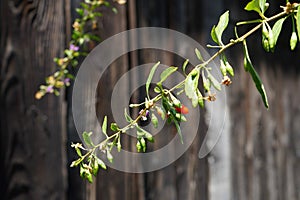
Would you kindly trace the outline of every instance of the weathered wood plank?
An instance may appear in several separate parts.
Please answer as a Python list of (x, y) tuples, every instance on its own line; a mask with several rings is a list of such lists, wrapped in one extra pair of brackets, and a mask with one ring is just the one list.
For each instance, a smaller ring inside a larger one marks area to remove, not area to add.
[(0, 123), (1, 159), (0, 169), (1, 173), (1, 195), (3, 199), (65, 199), (66, 186), (65, 149), (64, 114), (63, 97), (58, 98), (53, 96), (46, 97), (44, 100), (38, 101), (34, 99), (34, 94), (37, 89), (39, 84), (44, 81), (45, 76), (53, 72), (53, 57), (60, 55), (64, 44), (64, 10), (63, 1), (9, 1), (5, 0), (1, 2), (0, 10), (1, 16), (1, 51), (0, 49), (1, 64), (0, 83), (1, 119)]

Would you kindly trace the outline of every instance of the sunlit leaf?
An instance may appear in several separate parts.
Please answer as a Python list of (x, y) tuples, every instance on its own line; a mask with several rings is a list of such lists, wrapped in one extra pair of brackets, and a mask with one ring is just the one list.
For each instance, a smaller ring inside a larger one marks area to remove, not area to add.
[(197, 57), (199, 61), (204, 62), (203, 58), (200, 51), (196, 48), (195, 51)]
[(169, 67), (163, 71), (160, 76), (160, 83), (162, 83), (164, 81), (173, 73), (179, 68), (176, 67)]
[(277, 41), (281, 31), (283, 23), (284, 22), (286, 18), (282, 18), (277, 21), (276, 22), (273, 27), (272, 29), (273, 33), (274, 41), (274, 45), (276, 45)]
[(185, 92), (188, 98), (191, 99), (193, 107), (196, 107), (198, 104), (198, 97), (196, 92), (198, 85), (199, 75), (199, 71), (193, 70), (188, 76), (186, 79), (185, 84)]
[(103, 122), (102, 127), (102, 131), (105, 135), (106, 137), (107, 135), (107, 116), (105, 116)]
[(214, 87), (216, 89), (220, 91), (221, 90), (221, 86), (219, 82), (215, 79), (213, 75), (209, 73), (207, 78), (208, 78)]
[(126, 107), (124, 110), (124, 114), (126, 121), (130, 123), (130, 122), (134, 121), (133, 120), (129, 115), (127, 112)]
[(248, 3), (244, 9), (248, 11), (255, 11), (261, 15), (262, 14), (260, 6), (262, 4), (261, 1), (263, 0), (252, 0), (252, 1)]
[(146, 82), (146, 87), (145, 85), (146, 89), (146, 93), (148, 98), (149, 98), (149, 88), (154, 74), (157, 67), (159, 66), (160, 62), (157, 62), (152, 68), (150, 72)]
[(246, 40), (243, 41), (244, 51), (244, 67), (247, 72), (249, 72), (252, 78), (255, 83), (257, 89), (261, 95), (263, 101), (266, 108), (270, 108), (269, 107), (267, 96), (264, 87), (260, 78), (258, 74), (254, 68), (250, 59), (246, 42)]
[(189, 59), (186, 59), (182, 67), (183, 72), (186, 73), (185, 70), (186, 72), (186, 68), (189, 62)]
[(211, 37), (214, 42), (218, 44), (219, 44), (218, 38), (216, 34), (215, 28), (217, 27), (215, 26), (213, 26), (211, 32)]
[(260, 9), (262, 12), (263, 14), (267, 8), (266, 5), (266, 0), (259, 0), (259, 5)]
[(87, 146), (90, 147), (94, 146), (94, 143), (93, 145), (92, 141), (90, 137), (92, 134), (92, 132), (87, 133), (89, 132), (83, 132), (82, 136), (83, 136), (84, 141)]
[(225, 13), (221, 15), (218, 23), (216, 27), (215, 28), (215, 37), (216, 35), (218, 42), (216, 43), (220, 44), (224, 44), (222, 42), (222, 35), (225, 29), (227, 28), (229, 20), (229, 11), (226, 11)]
[(175, 120), (174, 121), (177, 131), (178, 135), (179, 135), (181, 143), (183, 144), (183, 138), (181, 130), (179, 123)]
[(300, 40), (300, 6), (298, 6), (298, 8), (296, 16), (296, 23), (297, 27), (298, 37)]

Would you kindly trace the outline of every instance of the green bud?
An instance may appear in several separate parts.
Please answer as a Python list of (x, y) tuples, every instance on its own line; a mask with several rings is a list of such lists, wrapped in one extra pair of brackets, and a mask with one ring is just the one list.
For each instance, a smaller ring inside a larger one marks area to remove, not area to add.
[(136, 144), (137, 151), (140, 152), (141, 152), (142, 148), (141, 143), (140, 144), (139, 139)]
[(143, 152), (146, 152), (146, 142), (144, 138), (142, 137), (140, 140), (140, 141), (142, 148)]
[(262, 43), (263, 47), (267, 53), (268, 52), (270, 51), (270, 47), (269, 42), (267, 38), (263, 38)]
[(204, 73), (202, 73), (203, 86), (206, 92), (207, 90), (207, 92), (210, 91), (210, 84), (211, 86), (210, 80), (205, 77)]
[(99, 165), (96, 159), (94, 158), (93, 157), (92, 164), (92, 173), (95, 177), (97, 174), (99, 169)]
[(275, 42), (273, 32), (270, 28), (269, 31), (269, 39), (268, 37), (269, 42), (269, 46), (271, 51), (273, 51), (275, 46)]
[(220, 70), (223, 76), (225, 76), (227, 73), (226, 67), (223, 60), (220, 60)]
[(298, 41), (297, 34), (296, 32), (293, 32), (290, 39), (290, 46), (291, 50), (294, 50), (296, 46)]
[(107, 159), (110, 160), (108, 161), (112, 163), (113, 161), (113, 157), (110, 151), (108, 149), (107, 152)]
[[(226, 71), (232, 76), (234, 76), (234, 71), (232, 67), (229, 63), (230, 62), (226, 62), (226, 66), (225, 64), (226, 68)], [(225, 76), (225, 75), (224, 74), (224, 76)]]
[(263, 23), (262, 28), (262, 36), (266, 38), (269, 38), (269, 32), (266, 26), (266, 23)]
[(152, 135), (148, 132), (147, 133), (146, 131), (145, 136), (148, 141), (153, 143), (154, 141), (154, 139)]

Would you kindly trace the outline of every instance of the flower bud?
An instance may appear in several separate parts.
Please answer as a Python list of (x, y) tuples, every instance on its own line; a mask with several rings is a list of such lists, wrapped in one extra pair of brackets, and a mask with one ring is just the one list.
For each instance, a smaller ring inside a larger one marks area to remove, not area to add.
[(226, 76), (227, 72), (226, 67), (223, 60), (220, 60), (220, 70), (223, 76)]
[(297, 34), (296, 32), (293, 32), (290, 39), (290, 46), (291, 50), (294, 50), (298, 41)]

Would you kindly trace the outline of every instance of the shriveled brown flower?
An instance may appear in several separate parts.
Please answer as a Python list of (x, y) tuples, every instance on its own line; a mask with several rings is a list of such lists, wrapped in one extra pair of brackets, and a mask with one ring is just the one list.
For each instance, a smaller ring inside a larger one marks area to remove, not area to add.
[(213, 94), (209, 93), (208, 96), (204, 97), (204, 99), (211, 102), (216, 100), (216, 94)]
[(222, 80), (222, 84), (228, 86), (232, 83), (231, 79), (226, 75), (225, 75)]

